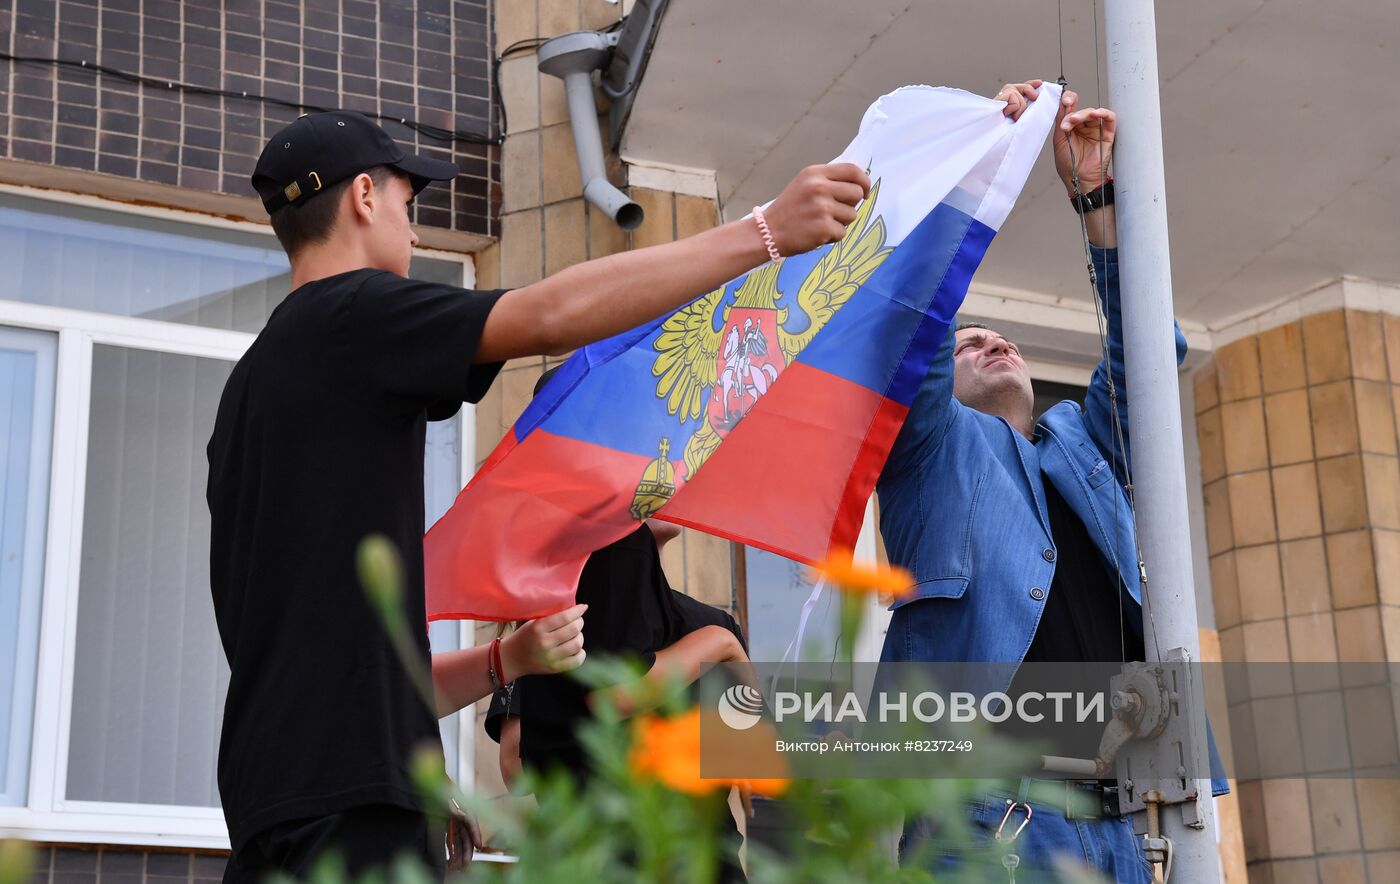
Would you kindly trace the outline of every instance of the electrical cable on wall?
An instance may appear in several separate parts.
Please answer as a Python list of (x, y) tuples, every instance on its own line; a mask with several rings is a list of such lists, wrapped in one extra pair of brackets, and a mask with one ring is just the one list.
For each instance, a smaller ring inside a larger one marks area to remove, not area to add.
[[(310, 113), (341, 109), (324, 107), (285, 100), (246, 91), (215, 88), (149, 77), (81, 60), (77, 61), (62, 59), (13, 55), (0, 50), (0, 60), (29, 64), (38, 64), (67, 69), (87, 71), (143, 86), (186, 94), (245, 100)], [(427, 138), (446, 143), (461, 142), (483, 145), (499, 145), (503, 140), (501, 135), (440, 127), (403, 117), (361, 110), (364, 115), (377, 120), (398, 123)], [(499, 88), (494, 88), (494, 92), (499, 106)]]
[[(331, 108), (279, 99), (243, 90), (228, 90), (150, 77), (80, 60), (14, 55), (0, 50), (0, 60), (84, 71), (113, 77), (129, 83), (188, 94), (238, 99), (310, 113), (354, 108)], [(449, 143), (456, 142), (485, 145), (501, 145), (508, 130), (506, 112), (501, 94), (499, 73), (502, 62), (515, 54), (538, 49), (549, 38), (529, 38), (512, 43), (492, 59), (491, 87), (493, 104), (499, 113), (500, 123), (496, 134), (439, 127), (402, 117), (367, 111), (357, 111), (372, 119), (398, 123), (415, 132), (433, 140)], [(620, 29), (626, 21), (625, 16), (599, 32), (609, 33)]]
[(500, 70), (502, 62), (507, 58), (515, 54), (536, 50), (545, 42), (545, 38), (528, 38), (514, 43), (507, 47), (494, 57), (492, 69), (493, 101), (499, 115), (500, 122), (499, 133), (494, 143), (499, 144), (503, 142), (505, 136), (508, 132), (507, 114), (500, 87)]

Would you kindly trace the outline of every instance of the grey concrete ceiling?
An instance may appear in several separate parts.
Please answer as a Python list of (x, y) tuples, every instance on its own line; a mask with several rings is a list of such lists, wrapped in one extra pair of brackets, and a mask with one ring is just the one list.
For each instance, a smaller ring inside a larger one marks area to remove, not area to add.
[[(1400, 38), (1400, 2), (1390, 0), (1222, 0), (1159, 2), (1157, 12), (1174, 282), (1179, 315), (1212, 326), (1264, 308), (1346, 274), (1400, 284)], [(736, 218), (777, 193), (796, 168), (833, 157), (852, 136), (866, 106), (882, 93), (908, 83), (947, 84), (990, 95), (1004, 82), (1060, 74), (1056, 2), (1016, 0), (671, 0), (621, 148), (628, 159), (714, 171), (725, 214)], [(1071, 299), (1088, 299), (1077, 227), (1045, 151), (1016, 209), (985, 261), (977, 281)], [(1106, 71), (1095, 72), (1093, 0), (1062, 0), (1065, 75), (1089, 104), (1108, 91)]]

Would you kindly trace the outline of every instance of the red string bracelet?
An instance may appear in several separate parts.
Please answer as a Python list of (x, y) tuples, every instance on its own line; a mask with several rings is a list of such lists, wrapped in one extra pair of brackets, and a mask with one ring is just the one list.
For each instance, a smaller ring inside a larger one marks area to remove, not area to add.
[(493, 688), (498, 689), (505, 687), (504, 670), (500, 648), (502, 639), (496, 638), (492, 642), (488, 650), (488, 672)]

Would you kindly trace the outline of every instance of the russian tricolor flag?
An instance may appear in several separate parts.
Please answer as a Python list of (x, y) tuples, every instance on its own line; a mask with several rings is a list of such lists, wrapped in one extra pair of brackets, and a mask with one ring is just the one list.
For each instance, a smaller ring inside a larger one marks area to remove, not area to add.
[(571, 605), (579, 575), (590, 553), (632, 532), (641, 518), (668, 520), (813, 564), (855, 544), (866, 502), (930, 361), (961, 304), (978, 264), (1020, 191), (1056, 116), (1061, 89), (1048, 83), (1016, 124), (1003, 115), (1004, 103), (948, 88), (906, 87), (884, 96), (868, 109), (855, 139), (837, 160), (867, 167), (875, 187), (841, 242), (756, 269), (662, 319), (577, 351), (532, 403), (424, 541), (429, 619), (518, 620), (543, 616)]

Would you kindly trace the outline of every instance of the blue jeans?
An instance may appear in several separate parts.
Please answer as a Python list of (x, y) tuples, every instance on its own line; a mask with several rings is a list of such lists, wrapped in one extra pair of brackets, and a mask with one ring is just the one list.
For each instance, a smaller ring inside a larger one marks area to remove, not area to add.
[[(1021, 859), (1015, 871), (1016, 884), (1035, 884), (1061, 881), (1054, 868), (1057, 861), (1093, 871), (1115, 884), (1152, 884), (1153, 871), (1142, 850), (1140, 837), (1133, 833), (1132, 816), (1108, 816), (1095, 819), (1066, 819), (1063, 807), (1048, 806), (1032, 801), (1033, 817), (1009, 849)], [(1010, 793), (993, 792), (967, 806), (971, 840), (953, 844), (940, 839), (928, 819), (922, 817), (907, 824), (900, 842), (901, 863), (906, 855), (926, 843), (923, 865), (932, 874), (978, 870), (972, 879), (993, 882), (1008, 881), (1007, 870), (1003, 864), (1004, 846), (993, 838), (1005, 815)], [(1004, 836), (1015, 832), (1025, 816), (1019, 808), (1003, 831)]]

